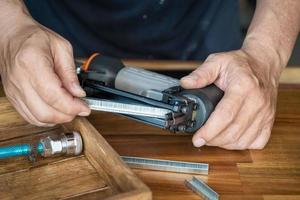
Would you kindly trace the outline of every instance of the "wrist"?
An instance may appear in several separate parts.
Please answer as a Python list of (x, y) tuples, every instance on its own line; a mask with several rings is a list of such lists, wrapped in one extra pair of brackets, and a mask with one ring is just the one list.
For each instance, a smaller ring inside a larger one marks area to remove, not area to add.
[(5, 1), (0, 3), (0, 27), (1, 25), (0, 34), (0, 46), (1, 48), (5, 48), (8, 42), (15, 39), (15, 36), (24, 34), (22, 32), (24, 28), (24, 27), (28, 27), (36, 24), (36, 23), (32, 18), (26, 8), (22, 1), (17, 1), (11, 0), (13, 1)]
[(282, 71), (286, 65), (288, 61), (288, 59), (282, 52), (272, 45), (260, 39), (250, 38), (251, 37), (246, 37), (246, 38), (241, 49), (253, 59), (256, 60), (258, 69), (257, 70), (268, 73), (268, 75), (279, 81), (280, 75)]

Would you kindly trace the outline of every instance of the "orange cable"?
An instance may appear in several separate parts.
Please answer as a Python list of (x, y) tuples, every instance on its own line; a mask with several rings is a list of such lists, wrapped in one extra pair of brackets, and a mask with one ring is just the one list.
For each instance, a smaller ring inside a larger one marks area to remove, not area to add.
[(87, 71), (91, 62), (96, 56), (101, 55), (98, 53), (93, 53), (82, 65), (81, 67), (83, 71)]

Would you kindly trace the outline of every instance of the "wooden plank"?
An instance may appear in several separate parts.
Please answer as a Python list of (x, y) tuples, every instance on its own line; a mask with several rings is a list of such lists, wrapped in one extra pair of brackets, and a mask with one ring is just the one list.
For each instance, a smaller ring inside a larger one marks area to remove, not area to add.
[(186, 136), (182, 136), (170, 135), (169, 136), (145, 135), (141, 136), (137, 135), (122, 135), (116, 136), (104, 135), (105, 138), (110, 144), (120, 155), (129, 156), (147, 157), (151, 158), (173, 160), (197, 162), (212, 163), (225, 163), (248, 162), (252, 162), (252, 160), (249, 151), (230, 151), (222, 149), (215, 147), (211, 147), (205, 146), (198, 149), (198, 148), (193, 147), (191, 140), (192, 136), (190, 135)]
[(250, 194), (246, 195), (245, 194), (241, 195), (222, 195), (221, 198), (223, 200), (263, 200), (263, 196), (261, 195), (248, 195)]
[[(101, 112), (93, 111), (91, 115), (87, 117), (87, 118), (102, 135), (170, 135), (170, 132), (166, 130), (152, 126), (144, 124), (140, 124), (142, 123), (132, 120), (120, 115), (112, 114), (114, 113)], [(118, 126), (115, 126), (116, 122), (118, 123)]]
[[(152, 189), (155, 199), (199, 199), (199, 197), (192, 192), (183, 184), (186, 179), (191, 179), (193, 175), (184, 174), (176, 173), (171, 173), (154, 171), (138, 170), (137, 169), (133, 171)], [(202, 175), (197, 177), (204, 181), (219, 194), (224, 195), (231, 195), (229, 194), (242, 195), (243, 193), (242, 188), (242, 184), (239, 178), (239, 173), (236, 165), (227, 165), (211, 164), (210, 167), (209, 176)]]
[[(264, 150), (254, 151), (227, 151), (216, 148), (207, 147), (198, 149), (192, 147), (190, 136), (174, 136), (164, 131), (119, 117), (111, 117), (111, 115), (105, 114), (97, 115), (93, 114), (89, 119), (113, 146), (120, 154), (166, 159), (193, 161), (206, 161), (211, 163), (211, 168), (216, 170), (210, 172), (209, 177), (201, 177), (211, 185), (215, 190), (221, 194), (221, 199), (299, 199), (300, 192), (299, 187), (300, 180), (299, 176), (300, 144), (299, 138), (300, 122), (300, 85), (295, 85), (293, 81), (292, 84), (288, 84), (280, 85), (278, 95), (276, 119), (271, 138), (267, 146)], [(134, 170), (138, 175), (152, 190), (154, 195), (154, 199), (173, 199), (177, 200), (186, 199), (199, 199), (196, 195), (185, 188), (182, 181), (186, 177), (180, 176), (174, 173), (165, 174), (165, 173), (141, 170), (140, 171)], [(287, 83), (295, 74), (298, 75), (298, 70), (288, 68), (283, 71), (282, 77), (287, 73)], [(97, 195), (91, 190), (78, 196), (69, 196), (69, 198), (96, 198)], [(177, 65), (177, 70), (182, 67), (177, 63), (166, 62), (165, 64), (171, 67)], [(159, 67), (159, 62), (153, 63), (146, 61), (145, 63), (151, 67)], [(111, 176), (101, 177), (106, 172), (98, 172), (99, 176), (106, 182)], [(94, 167), (101, 166), (100, 161), (92, 161)], [(123, 189), (111, 190), (111, 194), (116, 194)], [(186, 65), (197, 67), (196, 63), (182, 63)], [(1, 121), (7, 119), (4, 115)], [(226, 185), (227, 178), (230, 185)], [(123, 195), (127, 195), (131, 192), (127, 192)], [(140, 62), (135, 65), (142, 65)], [(112, 181), (117, 185), (116, 181)], [(281, 81), (286, 78), (281, 78)], [(14, 134), (14, 131), (9, 132)], [(18, 130), (21, 132), (22, 128)], [(108, 184), (114, 186), (109, 182)]]
[[(69, 128), (71, 124), (72, 130), (73, 129), (80, 132), (82, 136), (84, 143), (85, 149), (84, 154), (97, 171), (111, 186), (115, 192), (123, 193), (118, 196), (112, 197), (115, 199), (125, 199), (129, 197), (133, 199), (137, 198), (140, 199), (151, 199), (151, 193), (147, 186), (142, 183), (138, 177), (126, 166), (118, 155), (108, 143), (104, 139), (90, 123), (84, 118), (77, 118), (71, 123), (65, 127)], [(103, 171), (107, 173), (105, 175)]]
[[(13, 199), (17, 198), (22, 199), (82, 199), (91, 198), (121, 199), (140, 199), (142, 200), (151, 199), (151, 191), (139, 179), (122, 161), (116, 153), (86, 119), (82, 118), (77, 118), (72, 122), (64, 125), (49, 129), (24, 129), (27, 124), (17, 115), (12, 107), (5, 98), (0, 98), (0, 116), (7, 116), (7, 123), (1, 124), (2, 128), (0, 146), (19, 143), (30, 143), (48, 134), (56, 134), (67, 130), (72, 131), (76, 130), (80, 132), (83, 138), (84, 148), (84, 155), (72, 158), (58, 157), (43, 159), (35, 163), (30, 163), (24, 158), (14, 158), (3, 160), (0, 165), (0, 195), (1, 199)], [(7, 135), (12, 130), (24, 130), (19, 134)], [(13, 120), (16, 118), (17, 123)], [(2, 108), (3, 104), (3, 112), (1, 112)], [(13, 128), (18, 126), (18, 129)]]
[[(68, 157), (60, 156), (61, 157), (43, 158), (39, 157), (36, 162), (32, 162), (28, 160), (28, 157), (16, 157), (5, 159), (1, 159), (0, 166), (0, 175), (6, 173), (23, 170), (27, 170), (31, 168), (35, 168), (39, 166), (54, 162), (59, 160), (68, 159)], [(46, 135), (54, 134), (58, 134), (62, 132), (62, 131), (63, 130), (58, 128), (51, 131), (39, 133), (39, 134), (30, 135), (25, 137), (20, 137), (0, 142), (0, 147), (5, 146), (19, 144), (27, 143), (29, 144), (39, 140), (42, 137), (46, 137)]]
[(63, 162), (54, 163), (49, 165), (31, 169), (26, 171), (18, 171), (14, 173), (4, 174), (0, 175), (0, 193), (1, 199), (57, 199), (64, 198), (77, 194), (84, 193), (98, 189), (108, 187), (106, 183), (100, 178), (97, 172), (84, 157), (78, 157), (80, 158), (70, 160)]
[(97, 189), (82, 193), (74, 195), (75, 196), (70, 196), (62, 199), (65, 200), (87, 200), (85, 199), (91, 200), (95, 200), (104, 199), (108, 197), (113, 195), (114, 193), (112, 189), (113, 188), (107, 187), (103, 187), (105, 188), (101, 188)]
[(0, 141), (5, 140), (16, 137), (24, 136), (41, 132), (54, 129), (58, 127), (52, 127), (48, 128), (42, 127), (38, 127), (28, 124), (15, 110), (12, 105), (8, 102), (6, 98), (0, 98), (1, 111), (0, 114)]
[(282, 199), (287, 200), (298, 200), (300, 199), (300, 195), (264, 195), (263, 198), (265, 200), (284, 200)]
[(298, 159), (296, 163), (288, 163), (278, 162), (274, 159), (273, 162), (269, 162), (247, 163), (242, 163), (238, 164), (241, 180), (243, 184), (243, 189), (246, 194), (273, 194), (300, 195), (300, 162)]
[(300, 67), (298, 66), (294, 66), (292, 67), (288, 67), (284, 69), (281, 75), (280, 79), (280, 83), (298, 84), (300, 83)]

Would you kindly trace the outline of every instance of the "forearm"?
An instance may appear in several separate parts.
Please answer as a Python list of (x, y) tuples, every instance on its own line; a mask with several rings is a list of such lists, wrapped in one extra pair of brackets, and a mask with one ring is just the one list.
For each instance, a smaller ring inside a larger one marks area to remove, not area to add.
[(258, 0), (256, 10), (243, 45), (244, 48), (260, 61), (269, 65), (275, 71), (279, 74), (287, 64), (294, 46), (300, 27), (300, 0)]
[(22, 30), (20, 27), (23, 27), (27, 25), (31, 25), (35, 24), (22, 0), (1, 0), (0, 3), (0, 28), (1, 26), (0, 33), (0, 46), (2, 46), (6, 44), (4, 43), (13, 37)]

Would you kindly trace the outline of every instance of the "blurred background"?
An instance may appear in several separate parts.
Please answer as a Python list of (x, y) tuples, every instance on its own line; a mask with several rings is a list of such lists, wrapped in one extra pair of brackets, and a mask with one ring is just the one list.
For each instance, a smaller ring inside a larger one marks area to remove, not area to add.
[[(240, 15), (241, 29), (243, 36), (244, 37), (245, 37), (247, 30), (248, 27), (250, 23), (255, 10), (256, 0), (239, 0), (240, 2)], [(292, 55), (289, 62), (288, 66), (293, 66), (297, 65), (299, 68), (300, 64), (300, 37), (298, 34), (298, 38)]]

